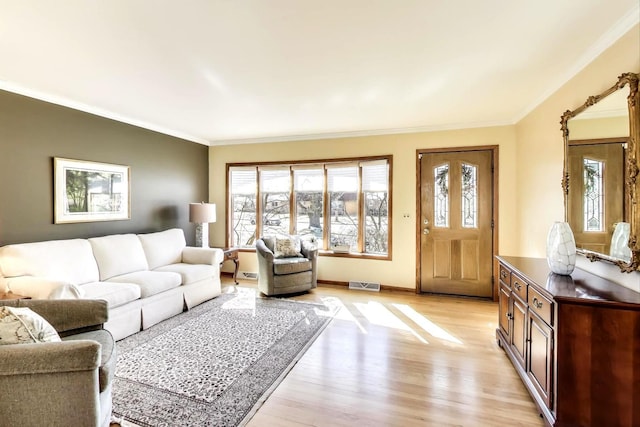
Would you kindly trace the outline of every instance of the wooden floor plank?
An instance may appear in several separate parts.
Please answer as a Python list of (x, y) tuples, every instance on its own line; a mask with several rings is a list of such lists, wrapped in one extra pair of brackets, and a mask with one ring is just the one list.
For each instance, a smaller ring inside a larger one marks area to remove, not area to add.
[[(322, 286), (309, 293), (291, 298), (303, 301), (328, 302), (342, 306), (341, 311), (317, 339), (249, 422), (247, 427), (282, 426), (289, 427), (302, 426), (543, 426), (535, 405), (503, 351), (496, 345), (495, 336), (498, 316), (496, 303), (474, 299), (427, 295), (416, 295), (411, 292), (384, 291), (378, 292), (357, 291), (338, 286)], [(230, 278), (223, 277), (224, 292), (233, 292)], [(239, 286), (255, 289), (255, 282), (243, 281)]]

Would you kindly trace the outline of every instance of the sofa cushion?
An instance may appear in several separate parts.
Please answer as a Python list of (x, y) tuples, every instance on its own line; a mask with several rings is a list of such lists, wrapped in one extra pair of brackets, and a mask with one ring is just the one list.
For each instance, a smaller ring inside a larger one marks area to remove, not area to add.
[(46, 342), (57, 342), (61, 341), (60, 337), (52, 325), (41, 316), (30, 309), (25, 307), (6, 307), (0, 307), (0, 345)]
[(181, 276), (182, 285), (188, 285), (202, 280), (209, 279), (218, 275), (219, 273), (219, 267), (210, 265), (200, 264), (191, 264), (180, 263), (169, 265), (155, 269), (154, 271), (161, 272), (175, 272)]
[(173, 288), (179, 287), (182, 281), (181, 275), (171, 272), (147, 271), (141, 271), (113, 277), (107, 282), (130, 283), (140, 286), (141, 298), (145, 298)]
[(307, 271), (312, 269), (312, 265), (311, 261), (305, 258), (280, 258), (273, 261), (274, 274), (279, 275), (291, 274), (296, 273)]
[(116, 349), (115, 342), (111, 334), (107, 330), (101, 329), (102, 330), (91, 331), (68, 336), (63, 338), (62, 341), (87, 340), (97, 341), (101, 347), (101, 359), (99, 363), (99, 389), (101, 393), (106, 389), (111, 382), (113, 378), (115, 370), (116, 356)]
[(137, 235), (141, 243), (150, 269), (153, 270), (158, 267), (182, 262), (182, 251), (187, 246), (183, 229), (171, 229), (160, 232)]
[(111, 309), (125, 304), (127, 303), (141, 298), (141, 290), (139, 286), (135, 284), (129, 283), (103, 282), (92, 282), (80, 286), (80, 287), (84, 293), (84, 298), (89, 299), (102, 299), (106, 301), (110, 310)]
[(100, 277), (100, 281), (106, 280), (112, 277), (137, 271), (148, 270), (148, 265), (144, 251), (138, 238), (133, 234), (123, 234), (119, 235), (112, 235), (88, 239), (93, 249), (93, 253), (99, 268)]
[(0, 248), (0, 269), (6, 278), (22, 276), (36, 276), (48, 279), (77, 285), (99, 280), (98, 266), (92, 252), (91, 246), (87, 240), (81, 239), (72, 239), (68, 240), (57, 240), (9, 245)]

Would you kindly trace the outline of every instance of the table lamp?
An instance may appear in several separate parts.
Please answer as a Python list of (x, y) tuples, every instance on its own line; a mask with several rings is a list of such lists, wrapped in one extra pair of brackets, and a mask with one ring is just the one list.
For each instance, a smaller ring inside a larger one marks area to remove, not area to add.
[(196, 224), (196, 246), (201, 247), (209, 247), (209, 237), (208, 224), (216, 222), (216, 205), (202, 202), (200, 203), (190, 203), (189, 208), (189, 221)]

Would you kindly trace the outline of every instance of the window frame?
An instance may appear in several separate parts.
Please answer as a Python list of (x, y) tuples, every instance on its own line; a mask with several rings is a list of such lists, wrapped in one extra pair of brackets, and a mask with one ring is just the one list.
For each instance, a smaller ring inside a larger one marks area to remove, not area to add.
[[(319, 251), (319, 255), (333, 257), (359, 258), (383, 260), (392, 260), (392, 227), (393, 219), (392, 215), (393, 187), (393, 155), (374, 156), (331, 159), (321, 159), (290, 161), (258, 162), (226, 163), (225, 238), (226, 246), (231, 246), (231, 237), (233, 232), (232, 209), (231, 205), (233, 194), (230, 187), (231, 171), (235, 168), (256, 168), (256, 222), (255, 239), (260, 238), (262, 234), (262, 207), (260, 203), (261, 192), (260, 185), (260, 168), (271, 168), (288, 167), (291, 175), (290, 184), (290, 208), (289, 233), (293, 233), (297, 223), (297, 207), (295, 203), (294, 172), (295, 168), (317, 166), (323, 169), (323, 207), (324, 211), (322, 223), (323, 227), (322, 246)], [(329, 226), (330, 219), (328, 215), (330, 208), (330, 201), (328, 188), (327, 173), (328, 168), (341, 165), (354, 164), (358, 165), (358, 186), (357, 195), (358, 221), (357, 252), (341, 253), (335, 252), (329, 248), (330, 231)], [(386, 161), (388, 169), (387, 186), (387, 254), (365, 253), (365, 228), (366, 224), (365, 207), (365, 192), (363, 188), (362, 178), (363, 164), (377, 161)], [(254, 252), (256, 247), (240, 247), (239, 250), (245, 252)]]

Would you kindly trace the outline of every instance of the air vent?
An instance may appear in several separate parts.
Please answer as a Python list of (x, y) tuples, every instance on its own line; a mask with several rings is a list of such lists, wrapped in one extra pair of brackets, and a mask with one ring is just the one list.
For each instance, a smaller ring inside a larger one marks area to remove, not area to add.
[(253, 280), (257, 280), (257, 278), (258, 274), (255, 272), (249, 272), (240, 271), (237, 275), (238, 278)]
[(381, 287), (380, 283), (367, 282), (357, 281), (350, 281), (349, 284), (349, 289), (359, 290), (374, 291), (376, 292), (380, 291), (380, 287)]

